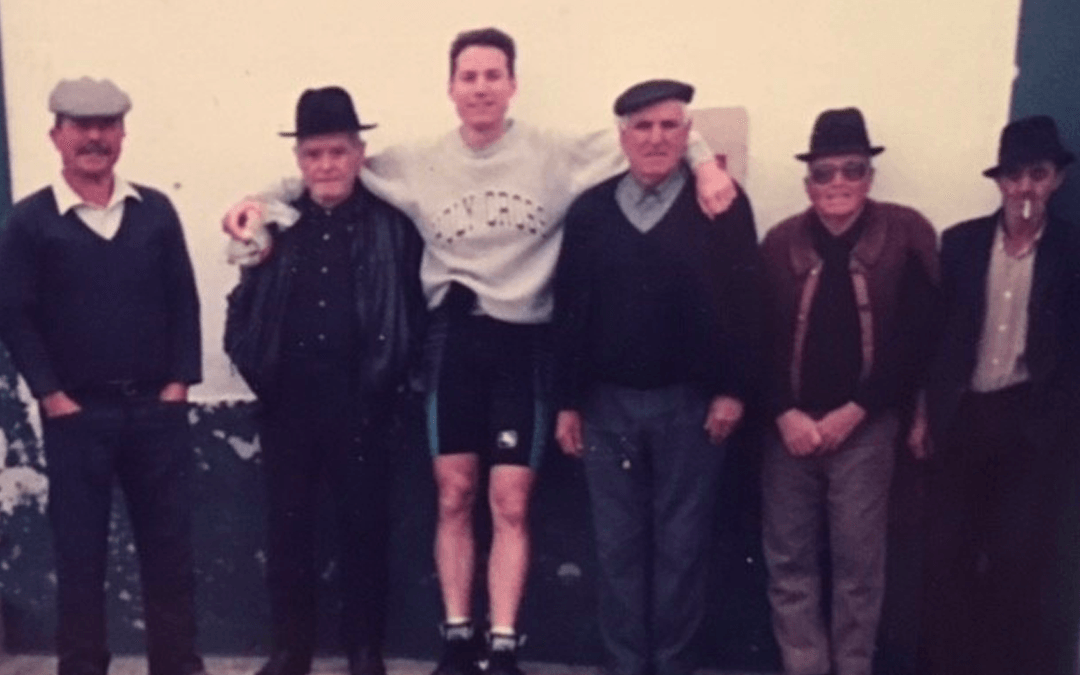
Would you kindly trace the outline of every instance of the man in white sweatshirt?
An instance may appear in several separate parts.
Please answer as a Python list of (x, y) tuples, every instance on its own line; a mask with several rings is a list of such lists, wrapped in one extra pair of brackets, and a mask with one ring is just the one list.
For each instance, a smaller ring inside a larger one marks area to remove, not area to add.
[[(551, 437), (549, 322), (552, 314), (552, 278), (562, 239), (562, 218), (571, 201), (586, 188), (622, 170), (626, 164), (613, 131), (575, 138), (542, 131), (506, 117), (516, 87), (513, 39), (495, 28), (461, 32), (451, 45), (449, 93), (462, 125), (433, 142), (388, 150), (369, 159), (360, 175), (365, 186), (412, 217), (425, 243), (420, 275), (431, 318), (425, 348), (427, 429), (438, 493), (435, 558), (445, 611), (443, 655), (433, 675), (478, 675), (479, 643), (472, 619), (471, 596), (476, 567), (472, 512), (481, 470), (488, 470), (493, 535), (488, 567), (489, 629), (488, 642), (489, 675), (518, 675), (516, 622), (529, 562), (528, 506), (540, 458)], [(724, 211), (735, 197), (735, 187), (700, 137), (695, 137), (688, 152), (704, 210), (712, 216)], [(266, 207), (250, 199), (231, 208), (224, 225), (232, 237), (248, 240)], [(273, 199), (295, 195), (295, 185), (287, 185)]]

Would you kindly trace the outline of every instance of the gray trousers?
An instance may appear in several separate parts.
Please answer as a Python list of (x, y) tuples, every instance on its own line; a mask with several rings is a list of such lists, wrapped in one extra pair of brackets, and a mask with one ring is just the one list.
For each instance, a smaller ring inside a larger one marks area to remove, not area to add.
[(710, 443), (703, 428), (708, 401), (691, 387), (677, 386), (644, 391), (604, 385), (594, 392), (583, 411), (586, 448), (584, 462), (591, 502), (600, 574), (599, 585), (600, 629), (613, 675), (689, 675), (696, 665), (689, 646), (704, 615), (705, 559), (712, 521), (716, 483), (725, 450)]
[[(894, 444), (898, 423), (896, 415), (890, 411), (865, 420), (836, 452), (820, 457), (792, 458), (775, 432), (767, 437), (763, 464), (763, 548), (769, 574), (768, 591), (774, 631), (786, 675), (870, 675), (884, 591), (888, 491), (895, 460)], [(831, 619), (826, 620), (822, 600), (822, 552), (828, 547), (832, 571)]]

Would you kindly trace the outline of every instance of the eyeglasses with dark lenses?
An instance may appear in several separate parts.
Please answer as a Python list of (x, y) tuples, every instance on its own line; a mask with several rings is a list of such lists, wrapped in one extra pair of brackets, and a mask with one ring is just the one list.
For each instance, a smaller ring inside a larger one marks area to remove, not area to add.
[(809, 178), (814, 184), (825, 185), (833, 181), (838, 172), (845, 180), (855, 182), (863, 179), (868, 175), (870, 167), (868, 162), (850, 161), (841, 165), (831, 164), (821, 164), (811, 165), (809, 169)]

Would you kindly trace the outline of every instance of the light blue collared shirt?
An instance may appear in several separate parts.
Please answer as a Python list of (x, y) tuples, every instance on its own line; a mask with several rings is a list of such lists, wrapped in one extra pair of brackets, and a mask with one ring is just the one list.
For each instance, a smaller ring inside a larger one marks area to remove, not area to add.
[(647, 188), (641, 185), (630, 172), (619, 181), (615, 191), (616, 202), (627, 219), (642, 233), (650, 231), (666, 214), (685, 185), (690, 173), (685, 163), (680, 162), (670, 176), (655, 187)]

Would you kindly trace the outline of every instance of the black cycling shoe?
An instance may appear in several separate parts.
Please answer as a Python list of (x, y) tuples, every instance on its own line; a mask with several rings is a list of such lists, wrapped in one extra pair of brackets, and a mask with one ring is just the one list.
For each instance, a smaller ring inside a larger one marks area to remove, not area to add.
[(471, 623), (460, 625), (441, 624), (440, 628), (443, 638), (443, 654), (431, 675), (483, 675), (478, 663), (480, 652), (478, 640)]
[(488, 661), (486, 671), (487, 675), (525, 675), (517, 662), (517, 649), (524, 641), (523, 636), (488, 633)]

